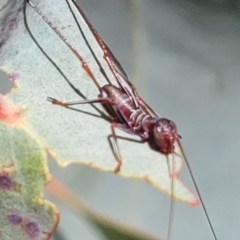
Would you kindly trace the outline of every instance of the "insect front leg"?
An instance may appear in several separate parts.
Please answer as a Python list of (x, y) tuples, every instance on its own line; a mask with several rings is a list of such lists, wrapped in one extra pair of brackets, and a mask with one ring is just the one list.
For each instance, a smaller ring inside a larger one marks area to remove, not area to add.
[[(174, 175), (173, 173), (175, 168), (174, 165), (175, 162), (174, 157), (176, 155), (172, 154), (171, 155), (171, 162), (168, 161), (170, 160), (167, 156), (167, 164), (169, 176), (171, 192), (170, 208), (170, 212), (168, 221), (168, 225), (167, 240), (170, 240), (171, 238), (172, 230), (173, 226), (174, 208), (175, 207), (173, 198), (171, 197), (174, 196)], [(173, 142), (172, 144), (172, 153), (173, 151)]]

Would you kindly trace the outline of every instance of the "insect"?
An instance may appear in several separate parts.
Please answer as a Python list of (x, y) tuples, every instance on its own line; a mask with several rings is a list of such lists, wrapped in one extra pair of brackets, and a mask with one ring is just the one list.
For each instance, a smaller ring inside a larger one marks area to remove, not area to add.
[[(140, 137), (139, 143), (147, 143), (151, 149), (158, 152), (166, 156), (170, 155), (173, 157), (178, 155), (175, 149), (179, 147), (192, 179), (214, 238), (216, 240), (217, 238), (210, 220), (190, 167), (180, 143), (181, 138), (177, 130), (176, 124), (170, 119), (159, 117), (154, 111), (138, 94), (134, 86), (128, 79), (127, 75), (119, 63), (105, 43), (98, 34), (89, 21), (80, 7), (74, 1), (66, 0), (66, 2), (72, 15), (85, 42), (86, 46), (91, 53), (107, 83), (103, 86), (98, 83), (98, 79), (95, 78), (94, 72), (91, 67), (78, 51), (73, 47), (61, 33), (41, 12), (30, 0), (26, 0), (24, 4), (28, 3), (42, 18), (76, 57), (80, 62), (82, 67), (91, 79), (99, 91), (99, 95), (94, 98), (74, 101), (66, 102), (50, 97), (47, 99), (53, 104), (68, 108), (75, 105), (88, 104), (103, 104), (105, 111), (102, 116), (110, 123), (111, 135), (109, 135), (109, 140), (113, 153), (116, 158), (117, 162), (114, 172), (119, 173), (124, 162), (122, 158), (118, 143), (119, 136), (115, 133), (117, 128), (131, 135)], [(76, 17), (76, 11), (84, 19), (85, 27), (91, 31), (94, 41), (102, 50), (104, 57), (100, 60), (96, 55), (93, 48), (85, 34), (83, 26), (80, 25)], [(104, 63), (112, 73), (116, 84), (112, 83), (102, 66)], [(171, 179), (171, 185), (172, 193), (174, 190), (174, 181)], [(25, 24), (30, 34), (31, 34), (30, 28), (29, 30), (25, 16)], [(173, 208), (173, 200), (171, 200), (171, 212)], [(171, 218), (169, 221), (169, 230), (171, 227)], [(170, 239), (170, 231), (167, 238)], [(169, 166), (169, 173), (172, 172)], [(130, 140), (130, 138), (125, 140)]]

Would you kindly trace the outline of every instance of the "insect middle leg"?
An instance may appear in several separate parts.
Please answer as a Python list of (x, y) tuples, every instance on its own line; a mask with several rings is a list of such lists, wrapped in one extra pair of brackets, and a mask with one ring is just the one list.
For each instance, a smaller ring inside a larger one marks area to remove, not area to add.
[[(125, 132), (127, 132), (131, 133), (131, 130), (130, 130), (123, 124), (117, 122), (113, 122), (108, 119), (104, 118), (107, 120), (111, 123), (111, 135), (108, 136), (108, 140), (113, 153), (117, 161), (117, 165), (114, 170), (115, 173), (118, 173), (121, 169), (122, 163), (122, 159), (117, 141), (117, 137), (126, 140), (133, 141), (138, 143), (142, 143), (146, 141), (144, 140), (139, 140), (122, 137), (117, 136), (115, 132), (115, 128), (121, 129)], [(102, 97), (95, 99), (87, 99), (75, 101), (67, 102), (63, 102), (54, 98), (48, 97), (47, 100), (49, 101), (53, 104), (61, 106), (66, 108), (73, 105), (86, 104), (97, 103), (110, 104), (110, 99), (106, 97)], [(112, 144), (111, 138), (113, 138), (113, 142)]]
[[(124, 128), (124, 125), (119, 123), (111, 122), (111, 130), (112, 134), (108, 136), (108, 140), (113, 153), (118, 163), (114, 171), (116, 173), (120, 171), (122, 163), (122, 160), (117, 142), (117, 137), (114, 129), (117, 128), (119, 128), (125, 131), (127, 130), (125, 126)], [(58, 105), (64, 107), (68, 107), (73, 105), (97, 103), (110, 103), (110, 100), (107, 98), (87, 99), (75, 101), (67, 102), (63, 102), (54, 98), (48, 97), (47, 100), (51, 102), (53, 104)], [(111, 140), (110, 139), (112, 136), (114, 140), (114, 144), (111, 144)]]
[[(123, 124), (115, 122), (114, 122), (112, 123), (111, 124), (111, 130), (112, 134), (108, 136), (108, 140), (113, 153), (117, 161), (117, 165), (114, 170), (114, 173), (118, 173), (121, 169), (122, 163), (123, 163), (119, 148), (117, 140), (119, 138), (125, 140), (131, 141), (139, 143), (143, 143), (147, 141), (145, 140), (138, 140), (130, 138), (122, 137), (116, 135), (115, 129), (117, 128), (123, 130), (124, 132), (128, 132), (131, 133), (131, 131)], [(112, 143), (111, 138), (113, 138), (113, 142)]]
[(101, 97), (96, 99), (88, 99), (73, 101), (67, 102), (63, 102), (54, 98), (48, 97), (47, 100), (51, 102), (53, 104), (58, 105), (63, 107), (67, 107), (75, 105), (95, 103), (106, 103), (110, 104), (110, 102), (109, 98), (103, 97), (105, 98)]
[[(117, 165), (114, 170), (114, 173), (118, 173), (120, 171), (122, 164), (122, 157), (121, 157), (117, 141), (117, 137), (115, 132), (115, 128), (119, 128), (123, 127), (123, 125), (119, 123), (111, 123), (111, 130), (112, 134), (108, 136), (108, 140), (113, 153), (117, 161)], [(113, 143), (112, 145), (111, 138), (113, 138)]]

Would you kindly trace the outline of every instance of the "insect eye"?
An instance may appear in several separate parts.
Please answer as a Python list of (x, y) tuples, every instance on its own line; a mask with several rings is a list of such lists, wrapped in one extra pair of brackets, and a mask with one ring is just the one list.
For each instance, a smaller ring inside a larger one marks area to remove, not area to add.
[(165, 138), (170, 138), (176, 135), (177, 130), (176, 129), (176, 125), (171, 121), (167, 119), (163, 118), (162, 118), (155, 122), (155, 124), (153, 130), (154, 136), (156, 139)]

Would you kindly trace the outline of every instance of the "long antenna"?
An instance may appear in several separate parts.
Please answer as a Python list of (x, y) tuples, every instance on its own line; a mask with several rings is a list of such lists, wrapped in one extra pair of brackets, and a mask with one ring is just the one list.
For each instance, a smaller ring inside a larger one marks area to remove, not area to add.
[(185, 161), (187, 167), (190, 175), (192, 179), (193, 183), (197, 193), (203, 209), (207, 220), (212, 233), (215, 240), (218, 240), (212, 224), (210, 218), (208, 214), (204, 203), (199, 190), (193, 174), (192, 170), (188, 161), (181, 145), (179, 139), (177, 141), (180, 148)]

